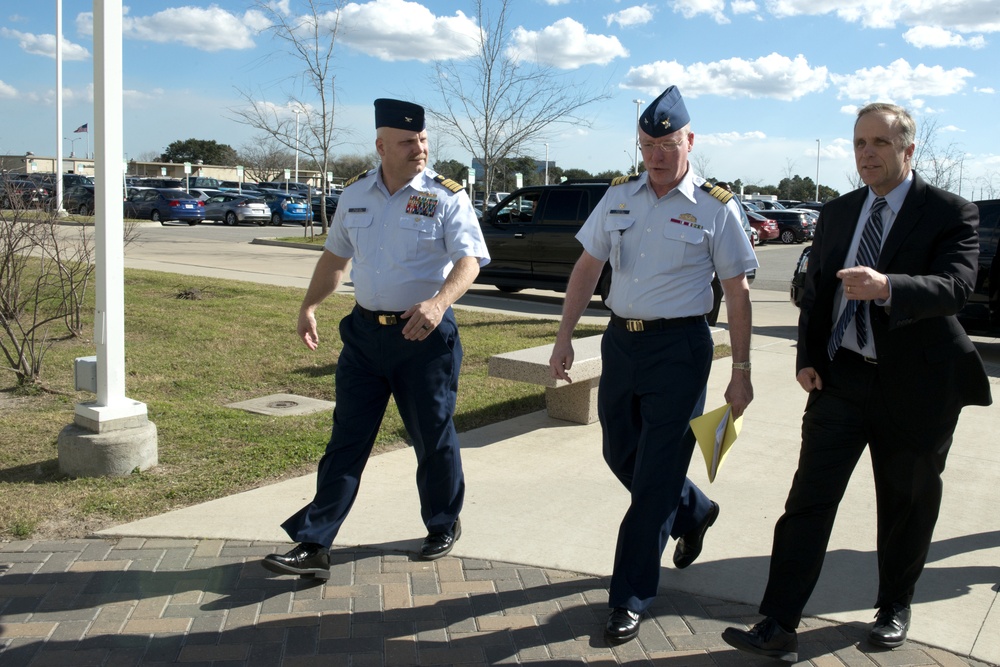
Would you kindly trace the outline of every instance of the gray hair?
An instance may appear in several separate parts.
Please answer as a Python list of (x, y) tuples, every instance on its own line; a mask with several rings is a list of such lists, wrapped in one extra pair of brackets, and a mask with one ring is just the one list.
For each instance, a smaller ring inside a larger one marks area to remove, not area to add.
[(866, 105), (857, 111), (857, 120), (869, 113), (882, 113), (890, 115), (896, 119), (893, 125), (897, 127), (904, 146), (908, 146), (914, 143), (916, 138), (916, 122), (908, 111), (904, 108), (894, 104), (881, 102), (877, 102)]

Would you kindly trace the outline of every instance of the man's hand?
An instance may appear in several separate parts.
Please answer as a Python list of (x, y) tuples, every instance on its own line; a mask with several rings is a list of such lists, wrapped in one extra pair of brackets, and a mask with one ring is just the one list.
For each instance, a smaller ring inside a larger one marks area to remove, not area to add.
[(572, 383), (572, 380), (568, 374), (568, 372), (572, 367), (574, 359), (574, 350), (571, 342), (560, 342), (557, 338), (549, 363), (552, 376), (557, 379)]
[(734, 369), (731, 380), (724, 394), (725, 400), (732, 405), (732, 413), (734, 419), (740, 417), (753, 399), (753, 390), (749, 372)]
[(297, 326), (297, 333), (310, 350), (316, 350), (318, 346), (319, 340), (314, 313), (310, 308), (300, 310)]
[(796, 379), (802, 388), (807, 392), (814, 390), (822, 390), (822, 381), (819, 375), (813, 367), (805, 367), (797, 374)]
[(401, 318), (407, 321), (401, 332), (406, 340), (424, 340), (437, 326), (441, 322), (445, 308), (438, 304), (434, 298), (412, 306), (402, 314)]
[(842, 280), (845, 298), (853, 300), (873, 301), (877, 299), (884, 301), (889, 299), (890, 295), (889, 281), (887, 276), (876, 271), (870, 267), (856, 266), (850, 268), (842, 269), (835, 274)]

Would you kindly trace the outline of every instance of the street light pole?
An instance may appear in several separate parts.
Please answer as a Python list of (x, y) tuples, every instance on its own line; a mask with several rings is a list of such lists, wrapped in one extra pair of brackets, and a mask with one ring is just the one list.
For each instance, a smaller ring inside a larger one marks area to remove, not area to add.
[(633, 174), (638, 174), (638, 159), (639, 129), (638, 122), (639, 124), (640, 111), (641, 105), (645, 102), (639, 99), (635, 99), (631, 101), (636, 104), (636, 116), (635, 137), (635, 141), (633, 161)]
[(545, 179), (544, 184), (547, 185), (549, 184), (549, 146), (547, 142), (545, 145)]
[(79, 138), (64, 137), (64, 141), (71, 141), (71, 152), (69, 157), (71, 158), (75, 157), (75, 143)]
[(302, 111), (301, 107), (296, 107), (293, 111), (295, 114), (296, 125), (295, 123), (295, 182), (299, 183), (299, 115)]
[(820, 167), (820, 146), (821, 144), (820, 139), (816, 139), (817, 147), (817, 159), (816, 174), (815, 197), (815, 201), (819, 202), (819, 189)]

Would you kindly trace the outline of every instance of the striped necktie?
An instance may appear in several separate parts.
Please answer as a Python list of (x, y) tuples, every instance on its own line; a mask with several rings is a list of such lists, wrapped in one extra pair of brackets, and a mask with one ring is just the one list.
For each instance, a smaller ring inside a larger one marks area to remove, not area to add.
[[(869, 217), (865, 225), (857, 252), (855, 266), (874, 267), (880, 251), (883, 233), (882, 211), (886, 205), (886, 200), (882, 197), (877, 197), (872, 204)], [(828, 343), (828, 355), (831, 360), (840, 346), (845, 332), (852, 318), (855, 320), (858, 347), (862, 350), (868, 341), (868, 327), (869, 301), (848, 300)]]

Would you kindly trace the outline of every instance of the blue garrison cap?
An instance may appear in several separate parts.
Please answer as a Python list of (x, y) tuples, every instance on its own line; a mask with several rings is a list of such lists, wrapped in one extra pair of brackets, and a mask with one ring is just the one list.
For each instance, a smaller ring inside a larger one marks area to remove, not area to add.
[(660, 137), (677, 131), (689, 123), (690, 119), (680, 92), (675, 86), (670, 86), (645, 109), (639, 120), (639, 126), (644, 132), (653, 137)]
[(387, 127), (421, 132), (425, 127), (425, 115), (424, 108), (413, 103), (391, 99), (380, 98), (375, 100), (375, 128)]

